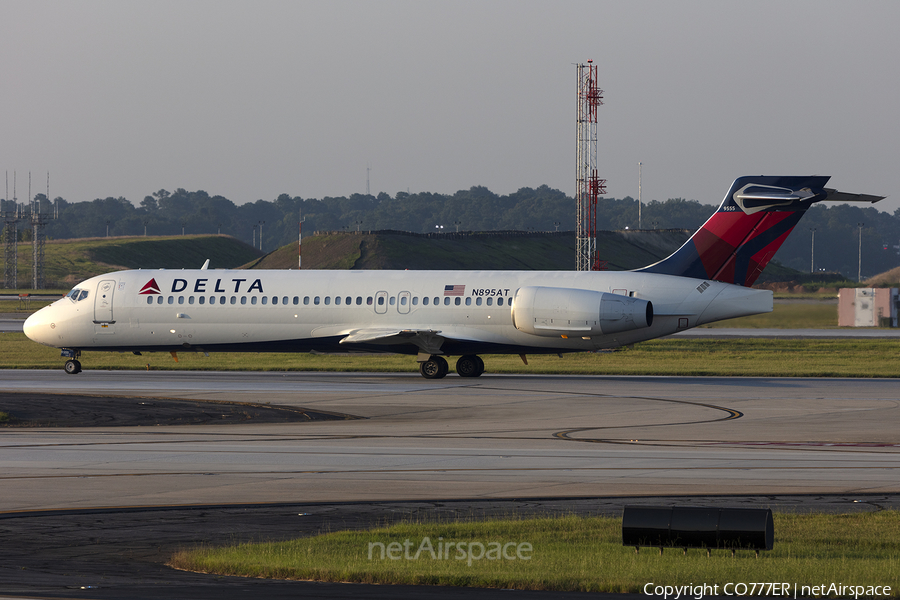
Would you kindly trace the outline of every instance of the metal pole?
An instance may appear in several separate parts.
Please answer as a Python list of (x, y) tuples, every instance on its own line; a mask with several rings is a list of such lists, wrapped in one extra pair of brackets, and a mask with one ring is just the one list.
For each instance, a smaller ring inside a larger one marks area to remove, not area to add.
[(642, 197), (642, 162), (639, 162), (639, 193), (638, 204), (639, 202), (638, 211), (638, 219), (639, 217), (638, 229), (641, 229), (642, 225), (641, 215)]
[(810, 228), (811, 234), (811, 265), (810, 272), (814, 274), (814, 244), (816, 228)]
[(858, 282), (861, 282), (861, 234), (864, 223), (860, 222), (858, 223), (859, 235), (859, 240), (858, 261)]

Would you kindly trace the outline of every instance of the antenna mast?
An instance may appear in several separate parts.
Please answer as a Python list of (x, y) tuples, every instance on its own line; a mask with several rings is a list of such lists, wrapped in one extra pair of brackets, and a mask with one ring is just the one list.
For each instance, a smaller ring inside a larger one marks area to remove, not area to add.
[(597, 168), (597, 109), (603, 102), (603, 91), (597, 85), (597, 68), (590, 59), (587, 65), (581, 64), (577, 65), (577, 117), (576, 192), (577, 214), (576, 267), (577, 271), (606, 270), (606, 261), (600, 261), (597, 239), (596, 209), (599, 195), (606, 194), (606, 180), (599, 178)]
[(19, 218), (17, 200), (15, 196), (15, 170), (14, 174), (13, 207), (10, 206), (9, 201), (8, 170), (6, 176), (5, 210), (2, 212), (4, 245), (4, 287), (13, 290), (18, 289), (17, 274), (17, 245), (18, 239), (17, 229)]

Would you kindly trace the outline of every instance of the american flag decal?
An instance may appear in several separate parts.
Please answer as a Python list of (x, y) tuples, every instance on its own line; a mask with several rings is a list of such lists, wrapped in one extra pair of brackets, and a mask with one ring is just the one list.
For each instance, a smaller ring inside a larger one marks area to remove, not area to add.
[(444, 296), (463, 296), (465, 291), (465, 285), (445, 285), (444, 290)]

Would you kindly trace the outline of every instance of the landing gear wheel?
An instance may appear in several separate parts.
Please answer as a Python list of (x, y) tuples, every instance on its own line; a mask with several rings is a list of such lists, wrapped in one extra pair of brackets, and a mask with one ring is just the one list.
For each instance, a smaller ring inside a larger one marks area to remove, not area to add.
[(77, 374), (82, 371), (82, 367), (80, 361), (72, 359), (73, 360), (68, 360), (65, 364), (64, 369), (67, 374)]
[(466, 355), (459, 358), (456, 364), (456, 372), (462, 377), (479, 377), (484, 371), (484, 363), (482, 359), (475, 355)]
[(447, 361), (442, 356), (432, 356), (427, 360), (419, 364), (420, 374), (427, 379), (439, 379), (445, 377), (448, 372), (449, 368)]

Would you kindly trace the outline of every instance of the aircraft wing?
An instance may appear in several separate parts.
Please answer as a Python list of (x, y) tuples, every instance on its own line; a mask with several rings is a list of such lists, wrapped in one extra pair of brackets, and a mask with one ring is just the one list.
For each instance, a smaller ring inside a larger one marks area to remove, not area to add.
[(362, 343), (384, 345), (408, 344), (417, 346), (423, 353), (440, 354), (440, 349), (446, 337), (440, 335), (441, 331), (437, 330), (391, 329), (384, 329), (374, 328), (372, 329), (360, 329), (352, 331), (338, 343), (343, 344), (358, 344)]

